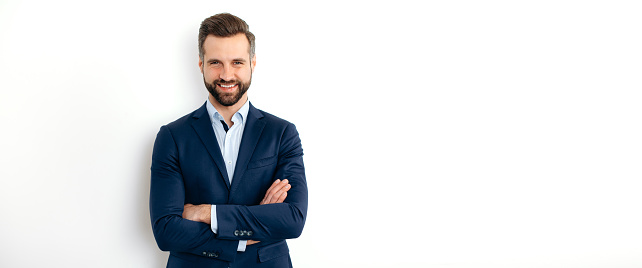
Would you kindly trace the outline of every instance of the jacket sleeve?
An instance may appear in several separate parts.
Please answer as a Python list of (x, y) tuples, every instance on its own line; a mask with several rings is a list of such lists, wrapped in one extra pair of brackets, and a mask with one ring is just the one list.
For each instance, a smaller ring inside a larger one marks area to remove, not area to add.
[(150, 202), (150, 211), (153, 233), (159, 248), (164, 251), (170, 251), (185, 252), (226, 261), (235, 260), (238, 241), (218, 239), (207, 224), (184, 219), (182, 217), (185, 201), (185, 188), (178, 160), (178, 151), (176, 143), (168, 127), (163, 125), (157, 135), (155, 142), (152, 156)]
[(299, 237), (302, 232), (307, 214), (308, 200), (308, 192), (302, 156), (303, 152), (298, 132), (293, 124), (289, 124), (285, 129), (279, 145), (279, 150), (277, 166), (273, 179), (288, 179), (292, 187), (288, 192), (288, 196), (283, 203), (252, 206), (236, 205), (217, 205), (218, 238), (223, 239), (248, 240), (249, 239), (261, 241), (279, 240)]

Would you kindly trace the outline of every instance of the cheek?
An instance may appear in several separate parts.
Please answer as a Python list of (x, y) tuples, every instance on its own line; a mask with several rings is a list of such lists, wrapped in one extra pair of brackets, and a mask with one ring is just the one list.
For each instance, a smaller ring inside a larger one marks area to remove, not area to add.
[(212, 70), (204, 69), (203, 75), (205, 80), (208, 81), (213, 81), (217, 76), (217, 75), (216, 71)]
[(240, 79), (242, 79), (244, 81), (249, 81), (251, 76), (251, 69), (247, 68), (249, 69), (245, 69), (240, 72), (239, 73), (238, 75)]

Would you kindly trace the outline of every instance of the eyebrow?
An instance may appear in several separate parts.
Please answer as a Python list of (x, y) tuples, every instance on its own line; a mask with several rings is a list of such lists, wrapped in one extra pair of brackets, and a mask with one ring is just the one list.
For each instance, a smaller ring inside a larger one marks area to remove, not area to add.
[[(247, 60), (242, 58), (236, 58), (231, 60), (233, 61), (231, 62), (247, 62)], [(206, 62), (210, 63), (215, 62), (222, 62), (221, 60), (215, 59), (210, 59)]]

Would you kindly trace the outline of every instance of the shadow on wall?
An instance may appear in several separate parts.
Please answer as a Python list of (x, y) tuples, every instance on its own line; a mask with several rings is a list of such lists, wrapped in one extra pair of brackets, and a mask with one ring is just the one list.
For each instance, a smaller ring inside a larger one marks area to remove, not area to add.
[(165, 267), (166, 265), (169, 253), (167, 252), (162, 252), (158, 247), (156, 243), (152, 232), (149, 207), (150, 185), (150, 175), (151, 159), (153, 148), (153, 144), (156, 137), (155, 133), (144, 140), (150, 141), (145, 144), (146, 148), (140, 151), (144, 153), (141, 157), (142, 159), (139, 171), (138, 194), (139, 197), (138, 202), (138, 227), (143, 241), (149, 241), (145, 244), (150, 248), (149, 252), (153, 252), (152, 256), (149, 257), (148, 267)]

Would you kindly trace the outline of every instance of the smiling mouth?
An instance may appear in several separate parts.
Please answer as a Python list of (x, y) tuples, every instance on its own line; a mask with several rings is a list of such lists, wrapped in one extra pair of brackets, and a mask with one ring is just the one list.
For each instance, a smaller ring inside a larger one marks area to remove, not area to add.
[(229, 90), (234, 88), (238, 85), (236, 84), (227, 85), (221, 84), (217, 84), (219, 87), (225, 90)]

